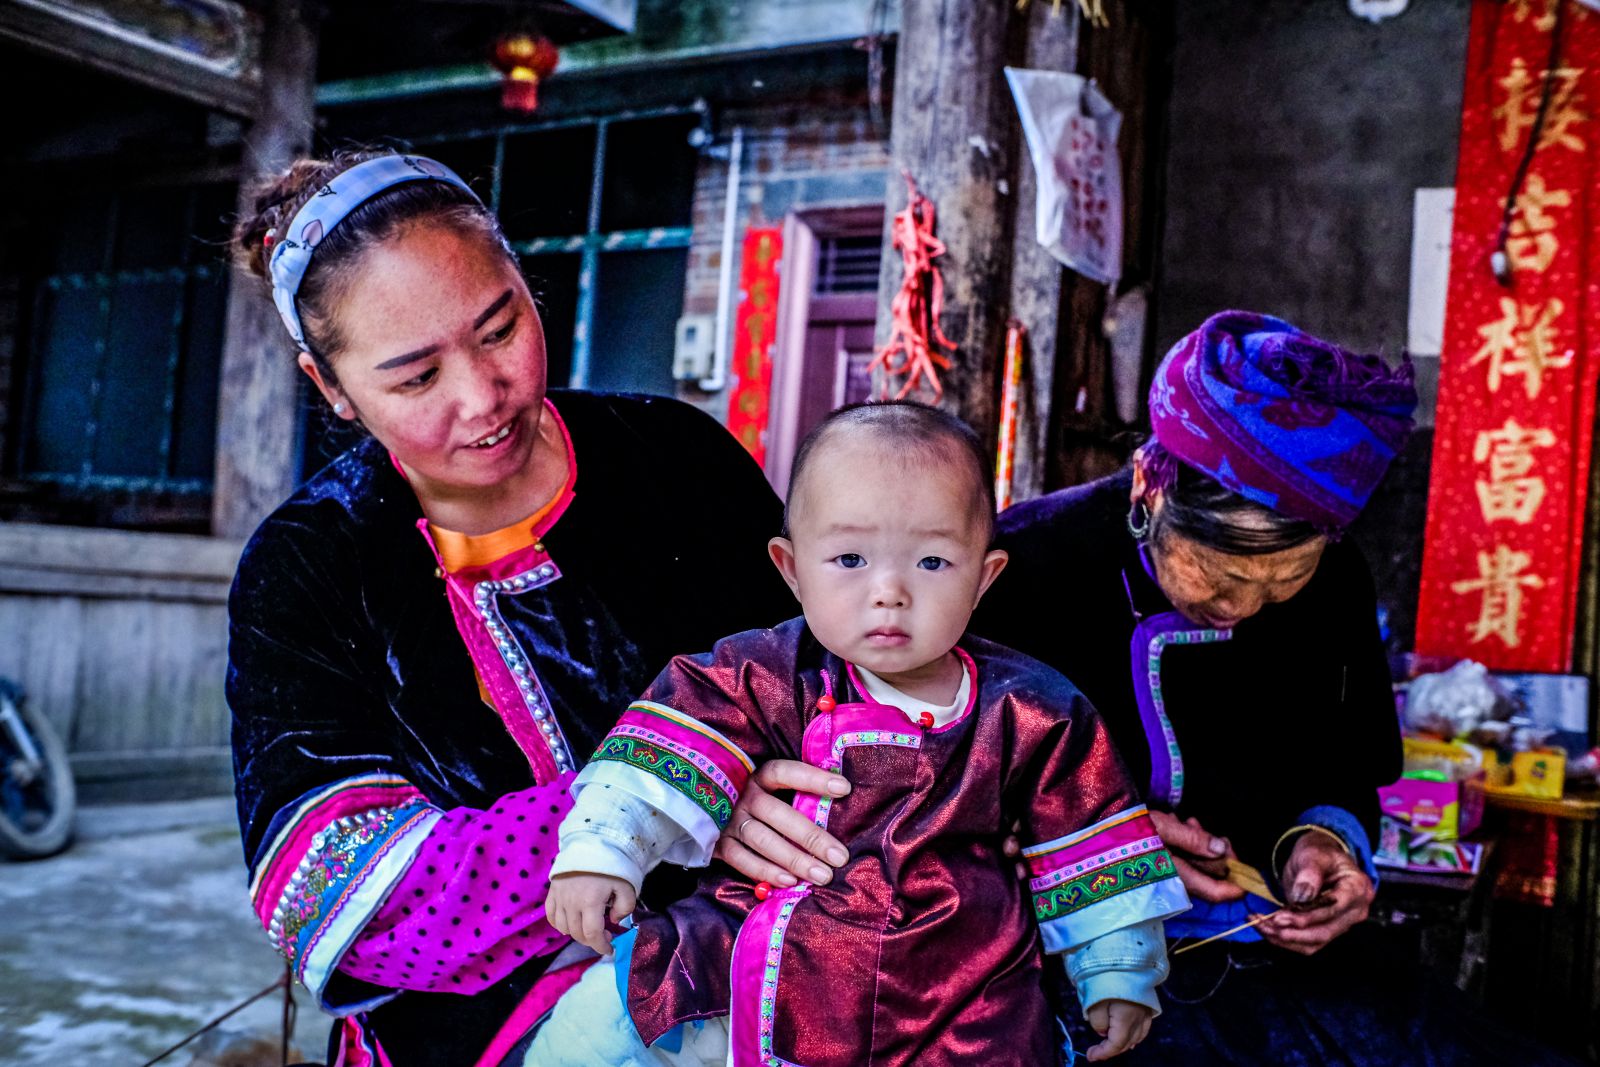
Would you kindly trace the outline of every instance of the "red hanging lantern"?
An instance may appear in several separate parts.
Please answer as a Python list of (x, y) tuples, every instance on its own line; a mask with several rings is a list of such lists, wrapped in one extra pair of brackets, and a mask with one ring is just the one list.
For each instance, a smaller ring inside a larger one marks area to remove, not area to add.
[(553, 41), (541, 35), (521, 31), (506, 33), (496, 41), (491, 63), (504, 74), (502, 106), (525, 114), (533, 112), (538, 106), (538, 89), (540, 82), (556, 69), (559, 59), (559, 50)]

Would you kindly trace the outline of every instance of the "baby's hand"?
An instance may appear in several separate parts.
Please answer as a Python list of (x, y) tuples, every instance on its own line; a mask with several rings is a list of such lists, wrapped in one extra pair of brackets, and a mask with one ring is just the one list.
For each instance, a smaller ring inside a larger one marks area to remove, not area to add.
[(1097, 1003), (1088, 1009), (1087, 1018), (1091, 1026), (1104, 1040), (1087, 1050), (1085, 1057), (1090, 1062), (1102, 1061), (1124, 1053), (1138, 1044), (1147, 1036), (1154, 1014), (1150, 1009), (1140, 1004), (1116, 999), (1110, 999)]
[(555, 875), (546, 900), (546, 918), (557, 930), (604, 955), (611, 955), (611, 936), (606, 929), (608, 906), (610, 921), (617, 923), (633, 911), (636, 903), (636, 891), (626, 880), (599, 874), (574, 873)]

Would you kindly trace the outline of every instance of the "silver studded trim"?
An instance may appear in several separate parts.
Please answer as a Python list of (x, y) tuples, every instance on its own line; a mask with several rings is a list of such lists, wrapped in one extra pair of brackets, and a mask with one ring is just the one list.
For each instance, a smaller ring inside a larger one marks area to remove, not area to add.
[(502, 660), (514, 679), (524, 704), (548, 746), (558, 772), (574, 769), (574, 762), (569, 748), (531, 664), (499, 612), (496, 601), (500, 594), (517, 594), (546, 586), (562, 576), (554, 562), (546, 562), (537, 567), (506, 579), (481, 582), (474, 587), (474, 602)]

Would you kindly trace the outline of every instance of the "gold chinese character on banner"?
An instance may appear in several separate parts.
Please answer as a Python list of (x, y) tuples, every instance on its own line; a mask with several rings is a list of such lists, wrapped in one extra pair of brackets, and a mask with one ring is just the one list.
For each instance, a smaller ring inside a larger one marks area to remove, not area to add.
[(1584, 98), (1578, 87), (1583, 68), (1562, 67), (1534, 76), (1520, 56), (1512, 61), (1510, 72), (1497, 82), (1505, 93), (1505, 100), (1494, 109), (1493, 118), (1499, 125), (1498, 142), (1502, 151), (1510, 152), (1520, 145), (1523, 131), (1533, 126), (1540, 107), (1545, 80), (1555, 78), (1537, 148), (1542, 149), (1557, 144), (1581, 153), (1586, 145), (1573, 128), (1587, 121), (1588, 116), (1582, 107)]
[[(1510, 0), (1508, 6), (1517, 24), (1532, 20), (1533, 29), (1541, 33), (1551, 32), (1555, 26), (1557, 4), (1564, 0)], [(1580, 2), (1570, 4), (1566, 13), (1569, 18), (1583, 19), (1587, 17), (1588, 10), (1584, 4)]]
[(1536, 575), (1522, 573), (1532, 560), (1528, 554), (1497, 545), (1493, 553), (1477, 552), (1479, 578), (1452, 582), (1451, 589), (1458, 594), (1481, 593), (1483, 598), (1478, 619), (1470, 625), (1472, 644), (1497, 636), (1508, 649), (1520, 645), (1520, 622), (1523, 606), (1523, 589), (1528, 588), (1543, 588), (1544, 580)]
[(1516, 22), (1522, 23), (1532, 19), (1534, 29), (1543, 34), (1554, 29), (1556, 4), (1562, 0), (1511, 0), (1509, 6)]
[(1565, 190), (1547, 190), (1541, 175), (1528, 175), (1524, 190), (1517, 200), (1518, 209), (1508, 234), (1507, 251), (1514, 267), (1539, 273), (1547, 270), (1559, 246), (1554, 232), (1558, 223), (1549, 212), (1551, 208), (1571, 206), (1571, 193)]
[(1488, 361), (1489, 367), (1487, 382), (1490, 392), (1497, 392), (1505, 376), (1524, 375), (1525, 392), (1529, 400), (1538, 397), (1546, 370), (1566, 368), (1572, 364), (1575, 353), (1570, 348), (1557, 352), (1556, 321), (1565, 308), (1560, 298), (1552, 298), (1542, 305), (1520, 306), (1512, 298), (1502, 297), (1500, 303), (1502, 318), (1478, 328), (1484, 343), (1470, 361), (1469, 367)]
[(1544, 428), (1526, 429), (1510, 417), (1500, 430), (1478, 432), (1475, 440), (1473, 458), (1476, 463), (1488, 462), (1488, 479), (1476, 479), (1475, 486), (1482, 514), (1486, 522), (1505, 520), (1526, 525), (1537, 511), (1546, 493), (1546, 485), (1543, 477), (1530, 475), (1536, 461), (1532, 449), (1550, 447), (1556, 443), (1554, 432)]
[(759, 270), (765, 271), (777, 254), (776, 243), (770, 234), (764, 234), (758, 239), (754, 257), (754, 262)]

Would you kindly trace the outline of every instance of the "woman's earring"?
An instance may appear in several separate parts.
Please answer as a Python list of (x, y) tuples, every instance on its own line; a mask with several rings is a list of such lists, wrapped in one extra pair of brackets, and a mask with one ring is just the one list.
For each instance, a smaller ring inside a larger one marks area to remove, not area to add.
[(1147, 505), (1141, 500), (1132, 505), (1126, 519), (1127, 527), (1129, 532), (1135, 540), (1142, 543), (1148, 539), (1150, 533), (1151, 515)]
[(334, 403), (332, 410), (337, 415), (342, 415), (346, 406), (342, 401)]

